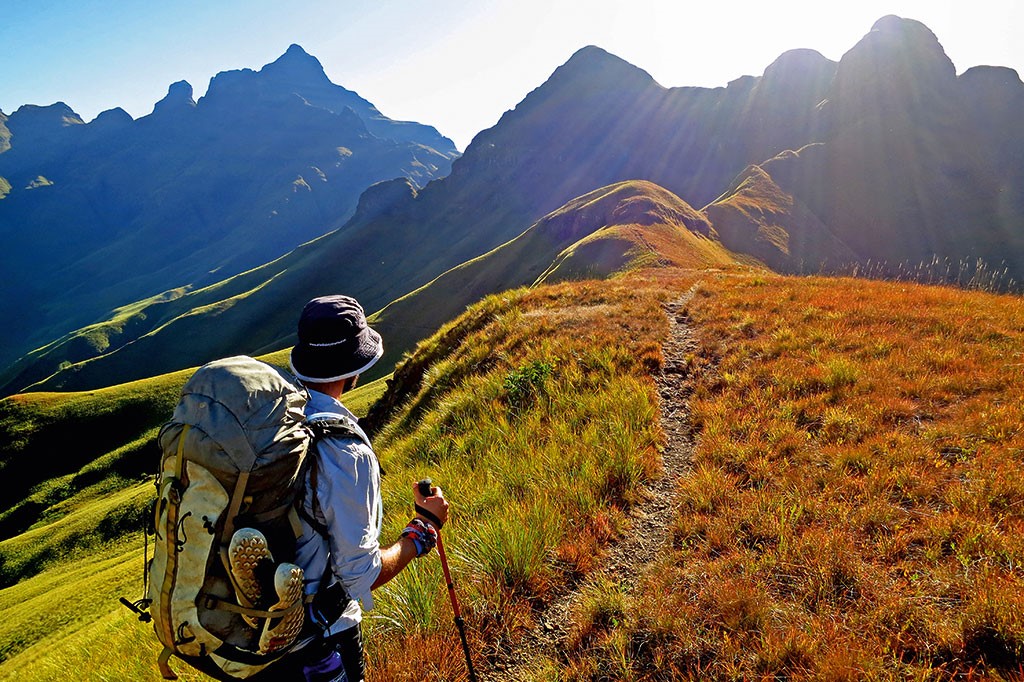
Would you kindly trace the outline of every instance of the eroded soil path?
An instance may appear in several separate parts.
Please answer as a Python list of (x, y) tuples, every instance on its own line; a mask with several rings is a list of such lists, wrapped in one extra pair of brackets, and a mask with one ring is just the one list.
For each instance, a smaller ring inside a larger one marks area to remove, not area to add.
[[(671, 331), (663, 346), (664, 363), (661, 373), (655, 377), (660, 399), (660, 422), (667, 441), (663, 454), (662, 475), (646, 484), (643, 500), (630, 510), (630, 526), (626, 536), (613, 545), (599, 574), (590, 576), (586, 582), (592, 583), (602, 576), (612, 576), (627, 595), (634, 591), (644, 568), (652, 563), (669, 540), (668, 530), (677, 506), (678, 481), (690, 467), (693, 443), (688, 399), (692, 390), (689, 380), (687, 356), (696, 351), (696, 342), (689, 325), (687, 307), (698, 287), (698, 283), (680, 297), (665, 306)], [(542, 613), (539, 626), (515, 652), (502, 652), (492, 669), (478, 676), (488, 682), (538, 682), (551, 662), (561, 662), (570, 636), (571, 616), (581, 602), (582, 585), (558, 599)]]

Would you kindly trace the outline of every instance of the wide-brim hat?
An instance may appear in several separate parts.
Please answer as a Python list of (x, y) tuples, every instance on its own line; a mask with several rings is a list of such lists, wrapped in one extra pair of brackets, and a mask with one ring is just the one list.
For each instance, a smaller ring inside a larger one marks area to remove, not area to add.
[(368, 326), (363, 309), (355, 299), (341, 295), (317, 297), (307, 303), (303, 310), (298, 323), (298, 342), (291, 350), (289, 361), (292, 372), (304, 382), (323, 383), (346, 379), (365, 372), (383, 356), (383, 344), (380, 335)]

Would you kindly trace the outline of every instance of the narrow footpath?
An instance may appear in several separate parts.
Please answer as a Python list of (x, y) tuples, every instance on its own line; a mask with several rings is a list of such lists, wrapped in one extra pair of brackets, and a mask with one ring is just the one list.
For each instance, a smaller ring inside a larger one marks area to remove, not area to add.
[[(689, 407), (690, 386), (686, 356), (696, 351), (696, 342), (689, 325), (686, 309), (700, 283), (665, 307), (671, 330), (663, 347), (664, 363), (661, 373), (655, 377), (660, 399), (660, 423), (666, 438), (661, 475), (646, 484), (641, 502), (631, 509), (629, 534), (610, 547), (603, 569), (586, 580), (590, 584), (602, 575), (613, 575), (627, 595), (633, 592), (644, 568), (652, 563), (669, 538), (667, 531), (677, 507), (678, 481), (690, 467), (693, 444)], [(569, 635), (571, 615), (581, 600), (582, 584), (554, 602), (541, 616), (540, 625), (515, 652), (503, 654), (493, 668), (479, 677), (486, 682), (537, 682), (546, 662), (561, 661)]]

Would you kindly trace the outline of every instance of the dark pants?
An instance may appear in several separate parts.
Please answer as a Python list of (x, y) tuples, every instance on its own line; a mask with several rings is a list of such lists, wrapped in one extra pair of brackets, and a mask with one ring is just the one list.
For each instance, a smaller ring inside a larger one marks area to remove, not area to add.
[(360, 625), (356, 625), (337, 634), (306, 646), (300, 651), (290, 655), (249, 680), (253, 682), (306, 682), (308, 678), (304, 669), (312, 668), (336, 652), (340, 655), (345, 672), (345, 678), (338, 677), (337, 673), (316, 678), (317, 682), (321, 680), (330, 680), (334, 682), (364, 682), (365, 669)]
[(363, 682), (365, 675), (365, 665), (363, 655), (363, 646), (359, 624), (324, 640), (324, 652), (334, 649), (340, 653), (345, 670), (349, 682)]

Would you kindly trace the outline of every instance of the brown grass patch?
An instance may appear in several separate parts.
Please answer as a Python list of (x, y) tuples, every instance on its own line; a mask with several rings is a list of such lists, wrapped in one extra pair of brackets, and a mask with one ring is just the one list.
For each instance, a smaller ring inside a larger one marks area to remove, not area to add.
[[(630, 669), (634, 679), (1022, 679), (1024, 659), (1024, 304), (1019, 298), (941, 288), (843, 279), (721, 275), (709, 276), (688, 309), (702, 348), (691, 364), (699, 380), (690, 407), (699, 436), (693, 473), (681, 482), (683, 504), (671, 532), (672, 549), (649, 579), (628, 622), (612, 634), (638, 643)], [(594, 660), (615, 654), (610, 644), (581, 655)]]

